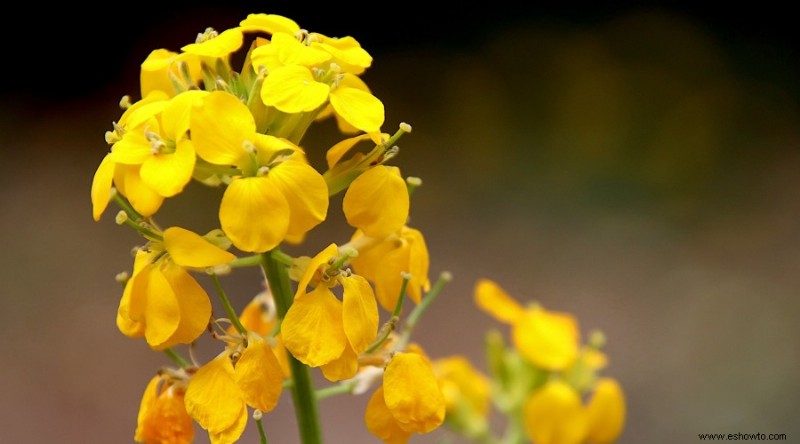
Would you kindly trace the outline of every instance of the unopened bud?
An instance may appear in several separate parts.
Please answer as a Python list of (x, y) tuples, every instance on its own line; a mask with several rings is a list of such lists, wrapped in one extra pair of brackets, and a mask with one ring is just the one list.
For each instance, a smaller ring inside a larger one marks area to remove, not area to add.
[(451, 282), (453, 278), (452, 274), (448, 271), (443, 271), (440, 275), (440, 279), (441, 279), (446, 282)]
[(412, 131), (412, 126), (409, 124), (405, 122), (401, 122), (399, 125), (399, 128), (406, 133), (411, 133)]
[(261, 410), (257, 409), (256, 408), (253, 412), (252, 417), (255, 421), (259, 421), (261, 420), (263, 416), (263, 412)]
[(126, 212), (122, 210), (120, 210), (117, 214), (115, 218), (115, 222), (119, 225), (123, 224), (128, 220), (128, 216)]
[(418, 177), (410, 176), (406, 178), (406, 180), (407, 184), (412, 186), (414, 187), (418, 187), (422, 185), (422, 179)]
[(115, 281), (119, 283), (125, 283), (129, 278), (130, 277), (128, 272), (126, 270), (115, 275)]

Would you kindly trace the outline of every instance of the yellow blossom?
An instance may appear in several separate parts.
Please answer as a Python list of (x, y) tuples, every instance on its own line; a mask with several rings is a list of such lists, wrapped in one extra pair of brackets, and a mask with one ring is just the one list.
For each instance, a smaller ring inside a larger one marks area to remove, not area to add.
[(137, 422), (137, 427), (134, 438), (136, 442), (147, 444), (189, 444), (193, 441), (194, 433), (194, 426), (191, 419), (187, 413), (184, 403), (184, 389), (161, 376), (154, 376), (146, 388), (141, 401)]
[(461, 356), (453, 356), (448, 358), (438, 359), (433, 363), (433, 367), (442, 384), (442, 391), (445, 397), (448, 415), (454, 411), (460, 403), (466, 404), (471, 411), (482, 417), (486, 417), (489, 411), (490, 395), (490, 384), (488, 378), (473, 367), (467, 359)]
[(288, 236), (298, 236), (304, 234), (325, 219), (328, 205), (327, 185), (321, 175), (305, 162), (298, 147), (285, 140), (256, 132), (256, 125), (250, 110), (238, 99), (227, 92), (211, 92), (195, 107), (191, 117), (191, 132), (198, 156), (213, 164), (227, 166), (233, 165), (241, 171), (241, 175), (235, 176), (225, 191), (220, 205), (219, 216), (222, 229), (238, 249), (251, 252), (263, 252), (274, 248)]
[(429, 255), (423, 235), (420, 231), (404, 225), (398, 232), (374, 243), (367, 239), (360, 230), (356, 231), (351, 242), (366, 242), (371, 245), (359, 250), (359, 255), (351, 260), (352, 265), (355, 271), (375, 284), (376, 296), (382, 307), (389, 312), (393, 311), (397, 303), (402, 286), (403, 278), (402, 273), (407, 273), (411, 276), (406, 289), (408, 296), (416, 303), (420, 303), (422, 292), (430, 290), (430, 282), (428, 277), (429, 265)]
[(552, 380), (534, 392), (525, 404), (523, 415), (525, 430), (529, 438), (536, 444), (579, 444), (585, 440), (587, 428), (587, 418), (578, 393), (570, 386), (561, 380)]
[(361, 230), (368, 236), (381, 239), (399, 231), (405, 225), (409, 212), (410, 200), (407, 186), (400, 173), (399, 168), (382, 165), (378, 165), (362, 173), (351, 183), (343, 199), (343, 210), (349, 224)]
[(118, 309), (117, 324), (122, 333), (131, 337), (144, 337), (153, 349), (164, 349), (179, 343), (192, 343), (206, 328), (211, 316), (211, 306), (207, 293), (187, 272), (185, 268), (203, 268), (229, 263), (235, 256), (213, 245), (198, 235), (182, 228), (173, 227), (165, 230), (163, 242), (151, 242), (146, 250), (139, 250), (136, 255), (133, 274), (126, 284)]
[(475, 293), (476, 304), (485, 311), (500, 321), (511, 324), (512, 328), (512, 338), (516, 348), (530, 362), (542, 368), (555, 371), (563, 370), (572, 364), (579, 355), (580, 332), (575, 318), (571, 314), (548, 311), (536, 304), (524, 309), (494, 282), (483, 278), (476, 286)]
[(616, 441), (624, 428), (626, 413), (626, 403), (623, 391), (618, 382), (612, 378), (601, 378), (596, 384), (586, 409), (588, 418), (588, 441), (597, 444), (608, 444)]
[(186, 390), (185, 403), (190, 416), (208, 431), (212, 444), (232, 443), (237, 441), (243, 432), (248, 418), (248, 406), (267, 413), (276, 407), (282, 388), (283, 373), (277, 360), (268, 344), (258, 335), (251, 333), (247, 335), (247, 341), (238, 347), (231, 347), (203, 366), (193, 375)]

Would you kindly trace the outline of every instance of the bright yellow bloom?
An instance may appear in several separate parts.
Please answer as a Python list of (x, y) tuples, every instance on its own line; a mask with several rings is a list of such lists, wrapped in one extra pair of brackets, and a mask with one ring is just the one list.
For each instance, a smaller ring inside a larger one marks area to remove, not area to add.
[(409, 212), (410, 200), (407, 186), (400, 173), (399, 168), (382, 165), (378, 165), (362, 173), (351, 183), (343, 199), (343, 210), (347, 220), (350, 225), (361, 230), (368, 236), (381, 239), (399, 231), (405, 225)]
[(202, 57), (215, 58), (225, 58), (240, 48), (243, 42), (242, 30), (237, 27), (223, 31), (221, 34), (210, 28), (203, 33), (199, 35), (196, 42), (191, 44), (186, 45), (181, 48), (183, 52)]
[(590, 442), (597, 444), (607, 444), (616, 441), (624, 428), (626, 413), (626, 403), (624, 393), (618, 382), (612, 378), (601, 378), (596, 384), (592, 395), (586, 408), (588, 417), (588, 438)]
[(195, 340), (206, 328), (211, 316), (211, 306), (207, 293), (187, 272), (186, 268), (199, 269), (229, 263), (235, 256), (215, 246), (198, 235), (182, 228), (173, 227), (165, 230), (163, 242), (151, 242), (146, 250), (139, 250), (136, 255), (132, 277), (128, 280), (118, 309), (117, 324), (121, 332), (130, 337), (144, 337), (152, 348), (159, 350), (181, 343), (188, 344)]
[(376, 390), (369, 402), (365, 414), (365, 421), (369, 431), (387, 443), (405, 443), (413, 433), (428, 433), (439, 427), (445, 421), (446, 403), (437, 378), (429, 361), (424, 355), (412, 352), (397, 352), (392, 358), (384, 371), (383, 386)]
[(585, 440), (587, 429), (587, 417), (578, 394), (572, 387), (560, 380), (552, 380), (533, 393), (524, 406), (523, 416), (525, 429), (528, 436), (535, 444), (579, 444)]
[[(199, 57), (188, 53), (177, 53), (164, 49), (157, 49), (152, 51), (141, 65), (140, 80), (141, 96), (145, 97), (153, 91), (162, 91), (171, 97), (177, 95), (173, 79), (179, 79), (184, 80), (180, 71), (180, 64), (185, 64), (193, 85), (203, 78)], [(187, 88), (192, 85), (183, 85)]]
[[(422, 292), (430, 290), (430, 284), (428, 276), (429, 264), (429, 255), (423, 235), (420, 231), (404, 225), (397, 233), (387, 237), (375, 244), (359, 250), (359, 255), (351, 260), (354, 270), (375, 284), (377, 298), (383, 308), (388, 311), (393, 311), (399, 297), (403, 279), (402, 273), (409, 273), (411, 276), (406, 289), (408, 296), (416, 303), (420, 303)], [(359, 230), (354, 234), (352, 241), (358, 242), (363, 239), (364, 234)]]
[(512, 338), (517, 349), (527, 360), (542, 368), (555, 371), (563, 370), (572, 364), (578, 356), (580, 336), (577, 320), (570, 314), (547, 311), (537, 304), (524, 309), (497, 284), (487, 279), (482, 279), (476, 284), (475, 295), (476, 304), (485, 311), (500, 321), (512, 325)]
[(191, 117), (191, 134), (198, 156), (213, 164), (239, 168), (241, 176), (235, 176), (225, 191), (220, 205), (219, 216), (222, 229), (238, 249), (250, 252), (263, 252), (274, 248), (288, 236), (301, 236), (325, 219), (328, 206), (328, 188), (321, 175), (305, 162), (300, 149), (288, 141), (256, 132), (255, 120), (247, 107), (237, 98), (227, 92), (211, 92), (195, 107)]
[(455, 356), (447, 358), (439, 359), (433, 363), (434, 371), (441, 381), (442, 391), (446, 401), (448, 415), (455, 411), (460, 403), (467, 405), (471, 411), (484, 418), (488, 416), (490, 401), (490, 384), (488, 378), (474, 368), (468, 360), (460, 356)]
[(232, 443), (237, 441), (243, 432), (248, 418), (247, 406), (267, 412), (275, 408), (282, 391), (283, 374), (279, 364), (270, 347), (260, 336), (250, 333), (247, 337), (246, 346), (231, 347), (203, 366), (192, 377), (186, 391), (185, 400), (186, 408), (190, 416), (208, 431), (212, 444)]
[(256, 31), (270, 34), (283, 33), (293, 35), (300, 31), (299, 25), (294, 21), (286, 17), (274, 14), (254, 13), (256, 14), (249, 14), (246, 19), (240, 21), (240, 28), (245, 32), (251, 32)]
[(145, 390), (140, 405), (137, 421), (137, 428), (135, 434), (135, 441), (146, 444), (189, 444), (193, 441), (194, 433), (194, 426), (191, 419), (187, 413), (184, 403), (184, 389), (161, 376), (154, 376)]
[[(358, 369), (357, 355), (365, 350), (376, 337), (379, 320), (377, 305), (373, 291), (366, 279), (358, 275), (339, 270), (333, 275), (327, 274), (328, 260), (338, 256), (338, 249), (334, 243), (310, 260), (298, 287), (297, 294), (281, 325), (282, 339), (285, 346), (298, 360), (312, 367), (322, 367), (323, 374), (331, 381), (347, 379), (355, 375)], [(343, 287), (342, 302), (335, 296), (331, 288), (338, 285)], [(313, 287), (312, 292), (305, 292), (308, 285)]]

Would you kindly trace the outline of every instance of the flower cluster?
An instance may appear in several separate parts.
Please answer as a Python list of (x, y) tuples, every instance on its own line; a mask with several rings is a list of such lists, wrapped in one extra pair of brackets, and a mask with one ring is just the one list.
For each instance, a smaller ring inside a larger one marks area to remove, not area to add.
[[(316, 402), (330, 395), (372, 393), (364, 414), (365, 428), (386, 443), (405, 443), (415, 434), (429, 433), (447, 421), (453, 429), (470, 437), (488, 437), (489, 398), (509, 412), (522, 411), (529, 437), (538, 443), (578, 442), (586, 438), (605, 443), (619, 434), (625, 412), (620, 389), (612, 380), (594, 380), (603, 357), (595, 349), (577, 350), (578, 332), (569, 318), (536, 308), (523, 309), (488, 282), (478, 288), (478, 305), (513, 326), (515, 346), (528, 367), (509, 368), (512, 351), (502, 350), (500, 391), (461, 357), (433, 361), (410, 337), (418, 320), (451, 277), (446, 271), (433, 285), (429, 279), (429, 253), (423, 233), (408, 225), (411, 192), (422, 183), (388, 163), (399, 151), (395, 142), (412, 128), (403, 122), (393, 135), (382, 132), (385, 108), (360, 77), (372, 63), (372, 58), (353, 37), (334, 38), (300, 28), (292, 19), (276, 15), (250, 14), (235, 27), (221, 32), (208, 28), (178, 51), (154, 49), (140, 66), (140, 100), (122, 99), (123, 112), (104, 137), (110, 148), (96, 170), (91, 188), (92, 216), (98, 222), (112, 200), (121, 208), (115, 220), (140, 232), (145, 242), (134, 250), (132, 272), (118, 275), (124, 287), (116, 315), (118, 329), (129, 338), (143, 338), (151, 349), (165, 352), (179, 367), (162, 367), (144, 391), (134, 440), (149, 444), (192, 442), (194, 422), (207, 431), (212, 444), (234, 443), (240, 439), (252, 416), (264, 443), (267, 435), (260, 418), (277, 406), (285, 387), (290, 390), (303, 444), (322, 442)], [(164, 228), (154, 219), (166, 199), (177, 198), (189, 186), (221, 187), (220, 201), (199, 207), (216, 211), (220, 227), (202, 235), (183, 227)], [(241, 267), (260, 267), (266, 289), (238, 312), (221, 284)], [(321, 250), (303, 243), (309, 232), (327, 220), (330, 201), (338, 198), (351, 231)], [(342, 135), (325, 152), (325, 165), (313, 165), (305, 154), (320, 148), (303, 144), (303, 137), (313, 124), (331, 118)], [(193, 345), (206, 338), (217, 349), (213, 358), (198, 361)], [(225, 315), (219, 316), (200, 278), (211, 280)], [(316, 368), (332, 385), (314, 390), (311, 370)], [(590, 388), (597, 394), (586, 408), (581, 405), (580, 395)], [(307, 248), (308, 255), (284, 253), (285, 246), (297, 250)], [(231, 66), (236, 54), (244, 55), (241, 66)], [(177, 349), (188, 346), (189, 360)], [(545, 371), (556, 375), (544, 382)], [(575, 441), (561, 439), (572, 432)]]

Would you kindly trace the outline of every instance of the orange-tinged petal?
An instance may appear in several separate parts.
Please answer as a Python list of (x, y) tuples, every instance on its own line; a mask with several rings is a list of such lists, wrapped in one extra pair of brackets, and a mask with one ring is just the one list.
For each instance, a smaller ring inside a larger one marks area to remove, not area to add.
[(93, 178), (91, 189), (91, 195), (93, 218), (95, 221), (99, 221), (100, 217), (107, 207), (111, 196), (111, 189), (116, 165), (111, 158), (110, 154), (106, 154), (97, 169)]
[(220, 433), (236, 425), (246, 407), (241, 391), (234, 379), (234, 369), (227, 352), (224, 352), (198, 369), (189, 382), (185, 395), (185, 405), (190, 416), (202, 427), (212, 433)]
[(227, 92), (216, 91), (195, 102), (190, 116), (191, 137), (198, 156), (211, 163), (219, 165), (234, 165), (241, 168), (249, 164), (249, 155), (244, 146), (245, 141), (253, 142), (256, 134), (256, 124), (253, 116), (247, 107), (237, 98)]
[(352, 378), (357, 374), (359, 366), (358, 361), (358, 356), (353, 350), (350, 344), (346, 344), (344, 351), (340, 357), (319, 367), (324, 377), (330, 381), (334, 382)]
[(269, 14), (259, 13), (257, 14), (249, 14), (246, 19), (240, 21), (240, 28), (245, 32), (258, 31), (270, 34), (284, 33), (292, 35), (296, 34), (300, 29), (299, 25), (294, 21), (286, 17), (274, 14)]
[(249, 416), (246, 405), (242, 404), (240, 413), (235, 423), (223, 431), (217, 432), (209, 431), (210, 444), (234, 444), (238, 442), (246, 426)]
[(384, 375), (384, 398), (387, 407), (402, 429), (409, 432), (420, 433), (428, 433), (441, 425), (445, 416), (446, 404), (437, 380), (430, 363), (421, 355), (414, 353), (396, 353), (387, 366)]
[[(239, 317), (240, 322), (247, 330), (262, 336), (266, 336), (271, 332), (275, 325), (274, 316), (271, 316), (266, 305), (266, 293), (261, 293), (248, 303), (242, 311)], [(236, 331), (231, 325), (231, 332)]]
[(276, 406), (282, 391), (283, 374), (279, 364), (269, 345), (258, 335), (251, 333), (248, 336), (248, 344), (236, 364), (234, 372), (234, 379), (241, 390), (248, 405), (264, 412), (269, 412)]
[(318, 108), (326, 102), (330, 89), (328, 85), (315, 80), (310, 70), (304, 66), (293, 65), (279, 67), (270, 72), (262, 84), (261, 95), (262, 100), (265, 105), (274, 107), (286, 113), (310, 112)]
[(546, 369), (555, 371), (562, 370), (571, 365), (578, 356), (579, 348), (579, 331), (577, 322), (572, 315), (547, 311), (539, 307), (534, 307), (527, 310), (515, 322), (512, 329), (512, 338), (516, 347), (523, 356), (534, 364)]
[(193, 232), (180, 227), (170, 227), (165, 230), (163, 234), (165, 248), (174, 262), (183, 267), (202, 268), (225, 264), (235, 259), (236, 256), (216, 246), (201, 236)]
[(189, 182), (192, 176), (195, 163), (195, 152), (192, 142), (188, 139), (183, 139), (177, 143), (175, 152), (170, 154), (157, 154), (149, 156), (143, 163), (140, 170), (141, 179), (144, 183), (160, 195), (164, 197), (171, 197), (180, 193)]
[(496, 282), (488, 279), (480, 279), (476, 284), (474, 296), (476, 305), (481, 309), (491, 315), (498, 320), (505, 323), (512, 324), (524, 314), (524, 310), (522, 306), (502, 289)]
[(285, 347), (300, 361), (311, 367), (317, 367), (328, 363), (340, 357), (344, 351), (347, 341), (342, 323), (342, 304), (326, 286), (319, 286), (313, 291), (306, 294), (301, 298), (296, 298), (287, 313), (281, 326), (282, 338)]
[(345, 333), (355, 353), (360, 353), (366, 349), (376, 337), (379, 321), (379, 315), (376, 300), (372, 288), (365, 278), (354, 274), (340, 279), (343, 286), (343, 320)]
[(243, 37), (241, 29), (237, 27), (225, 30), (216, 37), (200, 43), (194, 43), (186, 45), (181, 48), (184, 52), (204, 57), (221, 58), (225, 57), (239, 49), (243, 41)]
[(155, 403), (158, 395), (158, 388), (161, 380), (161, 376), (154, 376), (150, 381), (146, 387), (140, 402), (140, 406), (137, 418), (137, 427), (134, 439), (138, 442), (142, 442), (143, 438), (142, 434), (143, 422), (149, 411)]
[(226, 190), (222, 198), (219, 211), (219, 217), (222, 229), (236, 247), (243, 251), (252, 252), (264, 252), (272, 249), (278, 245), (286, 235), (289, 224), (289, 204), (284, 196), (271, 182), (267, 177), (249, 177), (234, 179)]
[(337, 114), (354, 127), (365, 132), (372, 132), (379, 131), (384, 122), (384, 106), (382, 102), (370, 93), (357, 88), (345, 87), (340, 87), (330, 91), (330, 102)]
[(179, 266), (167, 260), (161, 267), (162, 273), (167, 279), (178, 301), (180, 312), (180, 322), (178, 327), (163, 347), (171, 346), (179, 343), (184, 344), (189, 344), (199, 337), (207, 328), (211, 315), (211, 304), (207, 293), (189, 273)]
[(407, 186), (397, 167), (388, 167), (381, 164), (364, 172), (351, 183), (343, 199), (343, 210), (349, 224), (362, 230), (366, 235), (377, 238), (382, 238), (399, 231), (405, 223), (408, 216), (410, 202)]
[(575, 444), (582, 443), (586, 437), (586, 416), (578, 394), (575, 390), (563, 381), (556, 380), (547, 383), (533, 394), (526, 403), (524, 407), (523, 416), (525, 430), (529, 438), (537, 444)]
[(378, 437), (386, 444), (406, 444), (412, 433), (402, 429), (394, 418), (386, 405), (384, 397), (384, 388), (381, 386), (374, 392), (367, 405), (365, 413), (365, 422), (369, 432)]
[(588, 438), (592, 443), (605, 444), (615, 442), (621, 434), (625, 424), (626, 412), (626, 401), (622, 388), (614, 378), (601, 378), (597, 382), (592, 395), (586, 408), (588, 417)]
[(137, 437), (141, 436), (140, 442), (147, 444), (190, 444), (194, 436), (194, 425), (186, 411), (182, 393), (170, 387), (166, 389), (159, 395), (143, 420), (141, 429), (137, 429)]
[(292, 235), (301, 235), (307, 232), (325, 220), (329, 202), (327, 185), (323, 177), (312, 167), (306, 163), (290, 159), (281, 163), (269, 172), (268, 177), (272, 185), (279, 189), (286, 199), (289, 205), (289, 222), (287, 234)]
[(319, 279), (320, 267), (327, 265), (329, 260), (337, 256), (338, 256), (338, 246), (335, 244), (329, 244), (326, 248), (311, 259), (305, 269), (301, 278), (298, 282), (297, 291), (294, 298), (296, 301), (305, 295), (309, 285), (316, 285), (316, 281)]
[(272, 346), (272, 350), (280, 366), (284, 378), (291, 378), (291, 371), (289, 363), (289, 357), (286, 349), (284, 345), (282, 340), (282, 336), (279, 334), (274, 337), (274, 345)]

